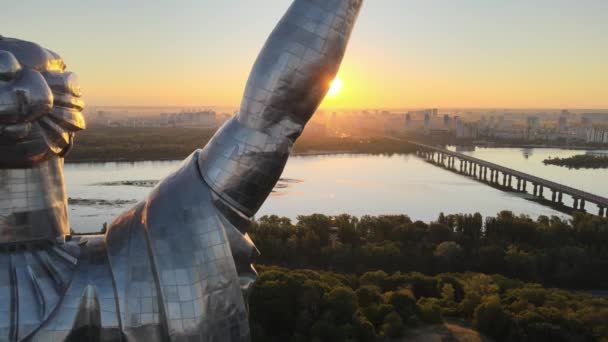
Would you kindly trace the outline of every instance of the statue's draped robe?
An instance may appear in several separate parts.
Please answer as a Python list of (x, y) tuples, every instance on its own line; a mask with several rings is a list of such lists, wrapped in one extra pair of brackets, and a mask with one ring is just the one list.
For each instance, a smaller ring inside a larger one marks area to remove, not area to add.
[[(32, 334), (33, 341), (47, 341), (62, 340), (113, 341), (119, 339), (151, 342), (171, 340), (178, 341), (249, 341), (249, 330), (246, 308), (226, 231), (236, 229), (230, 222), (217, 204), (220, 200), (202, 179), (197, 163), (200, 151), (196, 151), (177, 170), (158, 185), (146, 200), (121, 216), (111, 225), (105, 236), (76, 236), (69, 244), (78, 263), (64, 266), (71, 271), (63, 298), (53, 309), (58, 312)], [(26, 336), (19, 334), (20, 339)]]

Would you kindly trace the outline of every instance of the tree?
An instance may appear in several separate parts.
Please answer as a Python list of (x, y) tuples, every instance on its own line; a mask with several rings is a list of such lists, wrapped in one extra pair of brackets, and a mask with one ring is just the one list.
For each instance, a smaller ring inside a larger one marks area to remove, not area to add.
[(371, 285), (365, 285), (357, 289), (356, 293), (359, 306), (363, 308), (370, 306), (370, 305), (379, 303), (382, 297), (382, 295), (379, 287)]
[(432, 223), (428, 229), (429, 238), (431, 242), (436, 244), (444, 241), (448, 241), (452, 239), (453, 232), (451, 228), (444, 224), (436, 223)]
[(404, 332), (405, 326), (402, 319), (399, 314), (395, 312), (390, 312), (385, 318), (384, 323), (382, 326), (382, 334), (387, 337), (392, 338), (398, 338), (402, 337)]
[(410, 316), (415, 316), (417, 312), (416, 303), (415, 299), (411, 291), (406, 289), (401, 289), (397, 291), (389, 292), (385, 293), (385, 302), (392, 305), (394, 309), (400, 316), (404, 320), (409, 320)]
[(298, 216), (298, 226), (314, 232), (318, 238), (321, 246), (325, 246), (329, 245), (330, 234), (330, 230), (332, 223), (330, 217), (324, 215), (318, 214), (314, 214), (305, 216), (304, 215)]
[(503, 273), (505, 268), (505, 263), (504, 259), (505, 253), (503, 249), (498, 245), (493, 244), (484, 246), (479, 249), (479, 267), (481, 271), (491, 273)]
[(504, 340), (508, 335), (511, 324), (511, 318), (508, 313), (505, 312), (501, 306), (498, 300), (491, 300), (481, 304), (475, 309), (474, 316), (474, 326), (480, 331), (498, 340)]
[(444, 304), (446, 305), (450, 305), (455, 303), (455, 292), (454, 287), (450, 284), (443, 284), (441, 291), (441, 298)]
[(327, 304), (330, 310), (334, 315), (336, 321), (341, 322), (346, 322), (351, 320), (353, 316), (356, 312), (358, 308), (357, 301), (357, 297), (352, 289), (344, 287), (337, 287), (330, 292), (327, 296)]
[(387, 287), (389, 276), (387, 273), (381, 270), (376, 271), (364, 273), (360, 278), (361, 285), (368, 285), (377, 286), (384, 290)]
[(340, 241), (344, 244), (348, 244), (352, 246), (359, 246), (361, 237), (359, 231), (357, 230), (358, 218), (345, 214), (333, 217), (334, 224), (338, 229), (338, 236)]
[(461, 247), (458, 243), (451, 241), (446, 241), (437, 245), (433, 254), (444, 263), (448, 264), (452, 264), (463, 256), (463, 251)]
[(483, 302), (495, 297), (498, 293), (499, 288), (498, 287), (490, 276), (479, 274), (472, 277), (464, 282), (465, 293), (466, 293), (464, 298), (460, 304), (462, 312), (468, 316), (472, 316), (477, 306)]
[(370, 341), (374, 341), (376, 338), (376, 334), (374, 326), (365, 316), (361, 315), (357, 315), (355, 322), (355, 326), (356, 330), (357, 340), (363, 342)]
[(417, 303), (418, 310), (421, 318), (424, 322), (431, 324), (435, 324), (443, 322), (441, 315), (441, 304), (439, 300), (435, 298), (421, 298)]

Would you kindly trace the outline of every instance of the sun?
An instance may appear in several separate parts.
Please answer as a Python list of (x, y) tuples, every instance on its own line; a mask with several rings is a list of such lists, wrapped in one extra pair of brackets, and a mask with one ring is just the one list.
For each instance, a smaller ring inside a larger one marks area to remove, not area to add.
[(339, 78), (335, 78), (331, 83), (330, 88), (328, 92), (328, 96), (332, 97), (336, 96), (341, 92), (343, 85), (343, 83), (341, 79)]

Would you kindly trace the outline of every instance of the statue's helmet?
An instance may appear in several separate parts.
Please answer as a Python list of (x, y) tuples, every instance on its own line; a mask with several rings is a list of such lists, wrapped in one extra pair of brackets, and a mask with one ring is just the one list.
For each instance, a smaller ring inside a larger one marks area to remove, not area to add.
[(0, 36), (0, 168), (29, 168), (57, 156), (62, 157), (68, 152), (73, 143), (74, 133), (85, 128), (85, 122), (82, 115), (84, 105), (76, 75), (66, 71), (66, 66), (59, 55), (34, 43)]

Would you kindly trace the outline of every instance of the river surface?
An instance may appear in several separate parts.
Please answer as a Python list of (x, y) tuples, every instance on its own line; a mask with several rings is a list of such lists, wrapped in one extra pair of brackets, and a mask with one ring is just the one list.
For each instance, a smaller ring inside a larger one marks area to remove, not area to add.
[[(395, 155), (391, 156), (342, 154), (338, 155), (298, 156), (291, 157), (282, 176), (287, 179), (267, 200), (257, 216), (272, 214), (290, 217), (295, 220), (298, 215), (318, 213), (333, 215), (344, 213), (355, 215), (407, 214), (414, 219), (428, 221), (436, 219), (439, 213), (469, 213), (480, 212), (483, 216), (494, 215), (499, 211), (506, 209), (533, 216), (544, 215), (567, 216), (559, 212), (526, 199), (525, 195), (503, 192), (471, 179), (432, 165), (413, 155)], [(66, 164), (65, 169), (68, 194), (73, 199), (69, 211), (72, 228), (78, 232), (98, 231), (104, 222), (108, 222), (135, 203), (145, 198), (152, 188), (144, 185), (124, 185), (124, 181), (157, 180), (163, 178), (179, 165), (179, 161), (161, 162)], [(572, 170), (557, 166), (545, 166), (541, 161), (548, 157), (568, 157), (585, 151), (546, 149), (484, 148), (464, 153), (492, 162), (571, 186), (599, 195), (608, 196), (608, 170)]]

